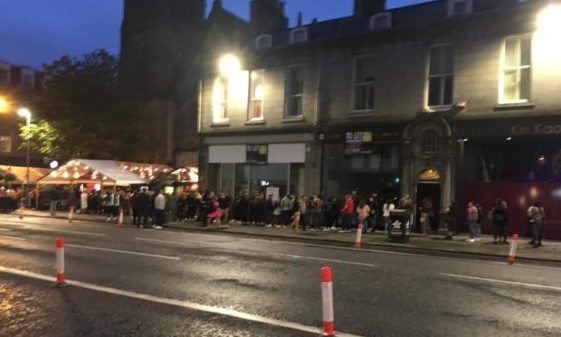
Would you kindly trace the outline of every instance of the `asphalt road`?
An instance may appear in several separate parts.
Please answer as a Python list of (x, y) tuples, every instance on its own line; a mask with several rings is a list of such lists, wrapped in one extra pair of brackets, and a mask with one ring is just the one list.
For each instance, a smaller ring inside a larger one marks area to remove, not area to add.
[[(131, 228), (117, 229), (112, 224), (79, 222), (71, 224), (59, 219), (27, 218), (22, 221), (11, 215), (1, 215), (0, 220), (0, 336), (260, 336), (318, 336), (321, 325), (321, 293), (319, 271), (324, 264), (333, 267), (334, 287), (335, 325), (341, 336), (561, 336), (560, 304), (561, 286), (561, 269), (537, 265), (517, 264), (509, 266), (502, 262), (397, 253), (392, 252), (323, 247), (309, 244), (224, 236), (216, 234), (199, 234)], [(51, 287), (54, 274), (54, 238), (58, 235), (65, 237), (66, 275), (72, 286), (59, 289)]]

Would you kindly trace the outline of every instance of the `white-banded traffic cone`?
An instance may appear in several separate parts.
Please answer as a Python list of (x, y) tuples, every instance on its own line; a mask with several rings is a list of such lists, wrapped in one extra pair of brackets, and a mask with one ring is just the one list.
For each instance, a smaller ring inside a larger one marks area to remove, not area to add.
[(24, 216), (24, 211), (25, 205), (23, 199), (21, 201), (20, 199), (19, 215), (19, 219), (22, 220), (23, 220)]
[(323, 332), (322, 336), (327, 337), (335, 337), (334, 324), (333, 294), (332, 272), (331, 268), (327, 266), (321, 267), (321, 280), (322, 298), (323, 320)]
[(124, 219), (124, 212), (123, 208), (119, 208), (119, 214), (118, 223), (117, 227), (123, 227)]
[(361, 224), (359, 224), (357, 228), (357, 232), (354, 247), (355, 249), (359, 249), (361, 248), (361, 244), (363, 225)]
[(511, 243), (510, 250), (508, 258), (508, 262), (510, 265), (514, 264), (516, 255), (516, 251), (518, 243), (519, 238), (518, 234), (514, 234), (512, 238)]
[(68, 222), (71, 223), (73, 222), (74, 214), (74, 206), (70, 206), (68, 217)]
[(55, 286), (60, 286), (65, 285), (65, 274), (64, 251), (64, 238), (58, 236), (55, 241), (56, 253), (56, 262), (55, 266), (56, 272), (56, 279)]

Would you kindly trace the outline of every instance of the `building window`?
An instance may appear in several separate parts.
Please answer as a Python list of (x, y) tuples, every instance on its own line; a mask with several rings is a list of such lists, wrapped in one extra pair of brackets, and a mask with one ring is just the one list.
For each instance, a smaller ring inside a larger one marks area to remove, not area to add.
[(391, 28), (392, 24), (392, 18), (391, 13), (380, 13), (375, 15), (370, 18), (369, 26), (370, 30), (379, 30)]
[(471, 14), (473, 11), (473, 0), (448, 0), (448, 17), (467, 15)]
[(302, 103), (304, 87), (303, 71), (303, 67), (291, 67), (287, 69), (286, 88), (285, 87), (286, 94), (286, 107), (285, 118), (293, 118), (302, 116)]
[(8, 136), (0, 136), (0, 153), (8, 153), (12, 152), (12, 138)]
[(264, 88), (264, 70), (257, 70), (251, 72), (250, 79), (250, 100), (248, 118), (250, 120), (260, 120), (264, 119), (263, 110)]
[(308, 31), (306, 27), (299, 27), (301, 28), (296, 28), (291, 31), (290, 32), (290, 44), (292, 44), (304, 42), (308, 40)]
[(5, 83), (5, 84), (9, 83), (10, 79), (9, 73), (10, 75), (9, 69), (4, 68), (0, 68), (0, 83)]
[(269, 34), (265, 34), (263, 35), (259, 35), (256, 39), (256, 49), (263, 49), (270, 48), (272, 45), (272, 36)]
[(509, 103), (526, 102), (530, 100), (531, 90), (531, 37), (514, 38), (507, 39), (504, 44), (503, 60), (502, 65), (501, 80), (500, 103)]
[(30, 73), (25, 73), (24, 71), (22, 78), (22, 88), (29, 90), (32, 90), (34, 87), (34, 75)]
[(227, 76), (218, 76), (214, 82), (213, 93), (213, 123), (222, 123), (227, 122), (229, 117), (228, 113), (229, 89), (229, 82)]
[(423, 132), (421, 138), (421, 149), (423, 154), (427, 154), (438, 153), (440, 150), (440, 144), (439, 135), (436, 131), (432, 130), (428, 130), (428, 131)]
[(428, 106), (443, 106), (452, 104), (453, 96), (454, 68), (454, 47), (447, 45), (445, 46), (436, 46), (431, 49), (429, 59), (428, 93)]
[(355, 69), (354, 94), (353, 111), (372, 111), (374, 108), (375, 82), (375, 78), (374, 74), (375, 70), (374, 58), (371, 56), (367, 57), (359, 57), (355, 59)]

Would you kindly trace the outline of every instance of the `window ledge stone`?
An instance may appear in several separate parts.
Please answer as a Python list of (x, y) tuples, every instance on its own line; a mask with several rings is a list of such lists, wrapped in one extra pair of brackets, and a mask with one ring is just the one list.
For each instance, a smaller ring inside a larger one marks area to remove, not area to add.
[(220, 121), (216, 122), (212, 122), (211, 124), (211, 127), (226, 127), (230, 126), (230, 122), (228, 121)]
[(245, 125), (265, 125), (266, 123), (265, 119), (252, 119), (245, 122)]
[(300, 116), (296, 117), (285, 117), (280, 121), (283, 123), (296, 123), (305, 122), (305, 118), (303, 116)]
[(525, 102), (505, 103), (501, 103), (497, 104), (494, 108), (494, 110), (498, 111), (515, 110), (522, 110), (533, 109), (537, 106), (535, 102), (528, 101), (530, 102)]

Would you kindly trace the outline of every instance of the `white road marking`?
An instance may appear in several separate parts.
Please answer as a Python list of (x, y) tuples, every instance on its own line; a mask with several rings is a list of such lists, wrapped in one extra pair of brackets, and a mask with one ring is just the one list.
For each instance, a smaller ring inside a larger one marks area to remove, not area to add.
[(0, 226), (0, 232), (5, 232), (10, 231), (13, 229), (5, 228), (1, 228)]
[(4, 235), (0, 234), (0, 237), (5, 238), (14, 239), (12, 240), (26, 241), (26, 239), (24, 238), (13, 236), (8, 235)]
[(141, 241), (153, 242), (166, 244), (170, 244), (182, 246), (194, 245), (198, 246), (202, 246), (211, 248), (215, 248), (219, 250), (225, 251), (242, 252), (248, 253), (254, 255), (264, 255), (286, 257), (292, 259), (301, 259), (335, 263), (362, 266), (366, 267), (375, 268), (379, 266), (375, 264), (341, 260), (337, 259), (321, 258), (316, 257), (272, 252), (257, 251), (252, 251), (245, 249), (237, 249), (221, 247), (217, 245), (213, 245), (200, 243), (188, 242), (182, 242), (167, 240), (162, 240), (138, 237), (134, 239)]
[(495, 279), (463, 275), (444, 273), (439, 274), (446, 277), (454, 278), (465, 279), (490, 283), (508, 284), (509, 285), (540, 289), (545, 289), (550, 290), (561, 291), (561, 287), (550, 286), (537, 284), (526, 283), (510, 281)]
[(70, 244), (65, 244), (65, 247), (77, 248), (89, 250), (93, 250), (125, 254), (141, 256), (149, 257), (158, 258), (177, 261), (181, 258), (174, 256), (169, 256), (154, 254), (144, 253), (142, 252), (123, 250), (106, 248), (89, 246)]
[[(97, 285), (80, 281), (66, 280), (67, 284), (76, 287), (104, 293), (120, 296), (162, 304), (184, 308), (192, 310), (205, 312), (268, 325), (314, 334), (321, 334), (321, 329), (319, 328), (298, 323), (280, 320), (246, 313), (230, 309), (211, 306), (185, 301), (160, 297), (152, 295)], [(54, 283), (55, 279), (54, 277), (26, 271), (10, 268), (0, 266), (0, 272)], [(363, 337), (361, 336), (337, 331), (336, 336), (341, 337)]]
[(102, 237), (106, 237), (108, 235), (101, 233), (85, 232), (81, 231), (67, 230), (55, 228), (49, 228), (34, 226), (17, 224), (3, 223), (3, 225), (5, 225), (20, 229), (29, 230), (43, 231), (52, 232), (62, 233), (75, 234), (90, 236)]

